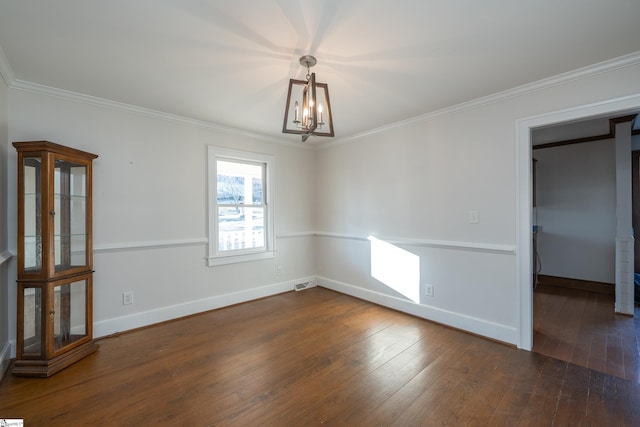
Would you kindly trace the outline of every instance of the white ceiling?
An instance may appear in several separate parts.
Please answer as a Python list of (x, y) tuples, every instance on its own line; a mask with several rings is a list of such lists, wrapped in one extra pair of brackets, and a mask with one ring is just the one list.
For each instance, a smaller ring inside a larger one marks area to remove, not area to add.
[(310, 53), (318, 57), (317, 80), (329, 84), (336, 138), (342, 138), (627, 54), (640, 51), (640, 1), (634, 0), (304, 0), (0, 0), (0, 46), (17, 83), (23, 81), (75, 92), (289, 140), (299, 140), (298, 136), (281, 134), (288, 78), (303, 78), (307, 71), (298, 64), (299, 56)]

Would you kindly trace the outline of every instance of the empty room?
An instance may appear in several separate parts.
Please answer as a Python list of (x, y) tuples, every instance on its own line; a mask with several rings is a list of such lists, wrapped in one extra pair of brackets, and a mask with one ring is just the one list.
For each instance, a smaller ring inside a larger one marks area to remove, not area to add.
[(71, 1), (0, 1), (0, 418), (7, 425), (390, 425), (638, 425), (640, 421), (640, 326), (636, 272), (640, 273), (634, 230), (640, 228), (640, 118), (640, 3), (631, 1), (386, 1), (207, 0)]

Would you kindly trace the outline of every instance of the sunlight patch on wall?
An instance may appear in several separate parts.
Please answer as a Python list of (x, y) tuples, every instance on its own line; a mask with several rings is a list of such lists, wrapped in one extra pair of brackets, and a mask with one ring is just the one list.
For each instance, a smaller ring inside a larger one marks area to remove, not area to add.
[(420, 258), (416, 255), (387, 242), (378, 239), (370, 235), (368, 238), (371, 244), (371, 276), (402, 295), (417, 303), (420, 303)]

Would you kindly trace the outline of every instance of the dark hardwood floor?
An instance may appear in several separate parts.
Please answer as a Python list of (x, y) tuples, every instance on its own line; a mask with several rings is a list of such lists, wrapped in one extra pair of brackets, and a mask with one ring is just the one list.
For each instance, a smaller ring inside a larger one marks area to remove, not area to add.
[(355, 426), (415, 426), (448, 425), (533, 426), (564, 425), (633, 426), (640, 422), (640, 384), (532, 352), (527, 352), (448, 328), (322, 288), (313, 288), (300, 292), (291, 292), (194, 316), (99, 340), (100, 350), (48, 379), (19, 378), (8, 374), (0, 385), (0, 418), (23, 418), (26, 426), (67, 425), (161, 426), (166, 425), (204, 426), (223, 425), (246, 426), (297, 426), (320, 425)]
[(534, 293), (534, 344), (533, 351), (581, 366), (640, 383), (640, 308), (636, 306), (634, 317), (614, 313), (614, 295), (556, 287), (538, 285)]

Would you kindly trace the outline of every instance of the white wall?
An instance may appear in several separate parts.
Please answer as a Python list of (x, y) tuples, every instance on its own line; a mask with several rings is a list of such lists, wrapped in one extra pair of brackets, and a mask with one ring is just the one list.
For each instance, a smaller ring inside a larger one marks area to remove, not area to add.
[[(48, 140), (98, 154), (94, 164), (94, 335), (98, 336), (262, 296), (293, 289), (294, 280), (311, 276), (315, 273), (312, 230), (312, 211), (314, 154), (312, 150), (233, 133), (227, 133), (208, 127), (16, 89), (10, 89), (9, 141)], [(205, 267), (207, 227), (206, 210), (206, 145), (216, 145), (275, 155), (276, 164), (275, 179), (275, 223), (277, 257), (269, 260), (215, 267)], [(9, 150), (9, 200), (15, 200), (16, 185), (15, 150)], [(9, 220), (11, 246), (16, 248), (15, 214), (12, 210)], [(134, 305), (122, 306), (122, 291), (134, 291)], [(282, 266), (283, 275), (276, 275), (277, 266)]]
[(540, 227), (538, 234), (538, 251), (542, 268), (540, 274), (615, 284), (616, 193), (616, 175), (615, 142), (611, 139), (535, 150), (533, 154), (537, 160), (537, 222)]
[[(453, 108), (410, 121), (406, 125), (352, 139), (346, 143), (330, 145), (318, 152), (318, 229), (323, 233), (318, 246), (318, 279), (321, 284), (497, 339), (527, 347), (526, 339), (519, 335), (521, 302), (519, 280), (516, 229), (516, 203), (520, 189), (516, 189), (516, 133), (519, 120), (640, 93), (640, 63), (632, 64), (563, 78)], [(366, 238), (370, 234), (389, 240), (420, 257), (422, 296), (419, 304), (413, 304), (370, 276), (370, 245)], [(468, 224), (469, 210), (478, 210), (479, 224)], [(434, 286), (434, 297), (425, 297), (424, 284)]]
[(7, 275), (11, 261), (7, 243), (7, 223), (6, 218), (8, 207), (6, 194), (7, 184), (7, 162), (8, 120), (8, 87), (0, 74), (0, 380), (1, 380), (9, 361), (11, 351), (9, 338), (10, 334), (10, 315), (11, 311), (8, 309), (11, 304), (9, 301), (9, 284)]

